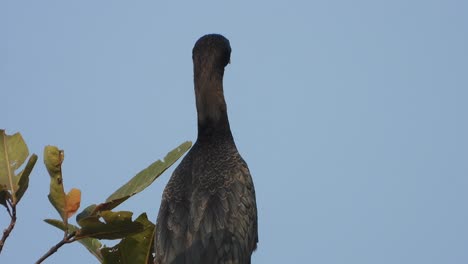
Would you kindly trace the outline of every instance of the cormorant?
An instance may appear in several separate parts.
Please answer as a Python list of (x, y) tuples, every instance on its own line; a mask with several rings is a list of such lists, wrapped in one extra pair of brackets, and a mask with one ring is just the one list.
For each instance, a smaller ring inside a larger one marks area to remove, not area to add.
[(231, 47), (228, 39), (219, 34), (210, 34), (202, 37), (196, 42), (192, 52), (194, 68), (194, 81), (198, 122), (198, 137), (192, 148), (174, 171), (164, 191), (156, 225), (155, 244), (155, 263), (162, 264), (225, 264), (244, 264), (251, 263), (251, 254), (256, 248), (258, 240), (257, 225), (257, 212), (254, 185), (247, 165), (237, 150), (230, 128), (223, 91), (223, 82), (224, 68), (230, 61)]

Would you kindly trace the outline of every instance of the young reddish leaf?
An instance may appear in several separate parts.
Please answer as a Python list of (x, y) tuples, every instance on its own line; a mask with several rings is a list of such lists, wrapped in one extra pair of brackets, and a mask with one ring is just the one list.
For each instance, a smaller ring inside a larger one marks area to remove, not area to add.
[(78, 209), (79, 209), (81, 200), (81, 191), (78, 189), (74, 188), (70, 190), (70, 191), (66, 196), (66, 205), (65, 209), (66, 217), (69, 218), (74, 214), (75, 214)]

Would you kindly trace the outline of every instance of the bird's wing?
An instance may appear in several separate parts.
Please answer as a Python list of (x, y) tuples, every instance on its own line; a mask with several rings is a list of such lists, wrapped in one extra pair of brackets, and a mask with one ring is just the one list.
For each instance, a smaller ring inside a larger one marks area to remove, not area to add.
[(191, 259), (196, 263), (250, 263), (250, 257), (257, 244), (257, 214), (255, 200), (255, 193), (249, 169), (240, 156), (235, 161), (225, 166), (229, 169), (213, 173), (205, 186), (202, 179), (193, 194), (190, 214), (191, 218), (188, 231), (191, 244)]
[(160, 209), (159, 212), (157, 222), (155, 239), (156, 263), (164, 264), (169, 263), (173, 264), (178, 263), (185, 263), (185, 256), (186, 234), (188, 225), (189, 211), (189, 203), (187, 199), (185, 191), (187, 182), (183, 178), (186, 172), (186, 165), (183, 160), (182, 162), (174, 172), (164, 191)]

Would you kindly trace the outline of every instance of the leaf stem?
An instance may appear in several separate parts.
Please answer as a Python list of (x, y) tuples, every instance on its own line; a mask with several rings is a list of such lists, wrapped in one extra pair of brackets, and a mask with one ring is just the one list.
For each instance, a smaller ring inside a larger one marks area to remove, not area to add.
[(13, 218), (13, 215), (10, 209), (11, 206), (12, 208), (12, 205), (9, 199), (6, 200), (7, 206), (5, 206), (9, 215), (10, 215), (10, 218)]
[(4, 230), (3, 233), (2, 237), (0, 241), (0, 254), (2, 250), (6, 240), (9, 236), (12, 231), (13, 230), (16, 223), (16, 205), (15, 203), (11, 204), (9, 203), (10, 207), (11, 205), (11, 211), (7, 206), (7, 210), (10, 215), (11, 219), (10, 223), (7, 229)]
[(65, 235), (63, 239), (58, 243), (54, 246), (50, 248), (48, 252), (41, 257), (35, 264), (39, 264), (41, 263), (50, 256), (56, 252), (57, 252), (58, 249), (64, 245), (76, 241), (75, 236), (76, 232), (73, 232), (69, 234), (65, 233)]

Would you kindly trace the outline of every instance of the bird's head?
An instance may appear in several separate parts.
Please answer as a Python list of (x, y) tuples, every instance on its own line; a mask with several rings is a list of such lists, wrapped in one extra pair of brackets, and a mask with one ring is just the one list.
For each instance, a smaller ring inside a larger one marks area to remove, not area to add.
[(192, 56), (193, 60), (195, 66), (213, 67), (215, 69), (223, 69), (230, 62), (231, 48), (229, 40), (223, 36), (219, 34), (209, 34), (202, 37), (196, 42), (192, 52)]

